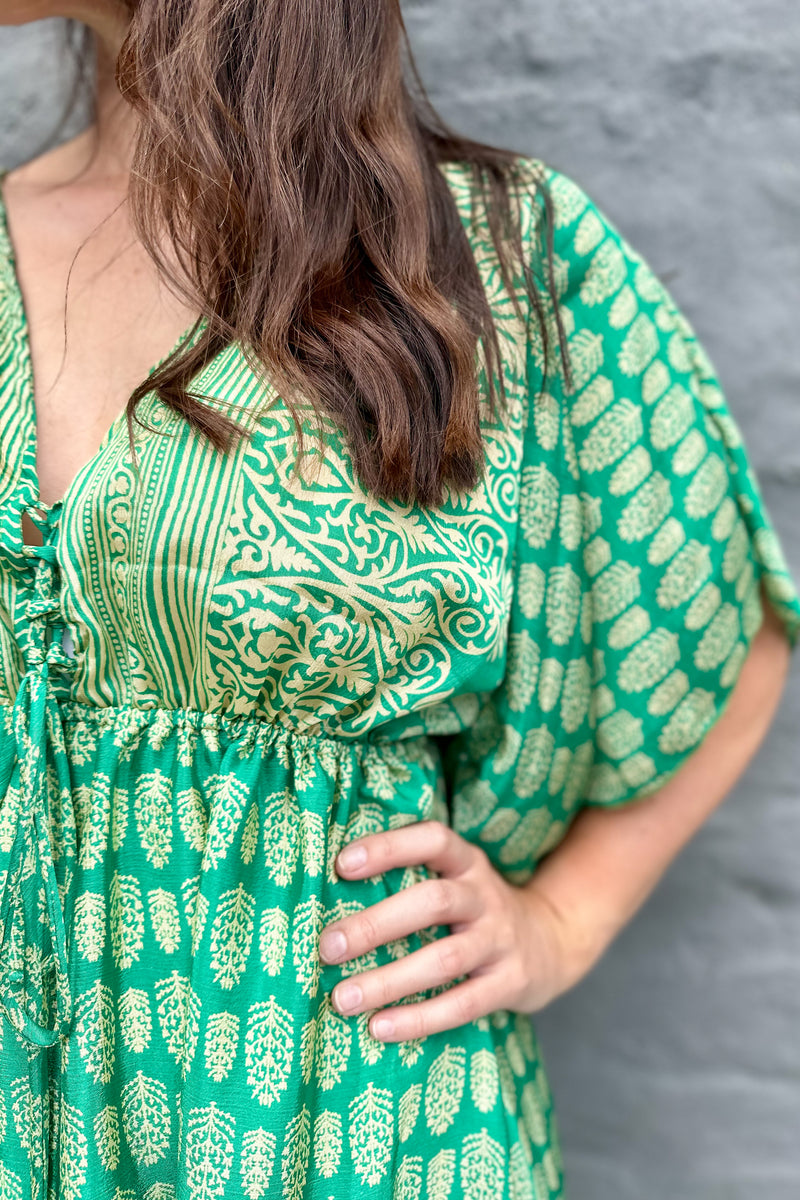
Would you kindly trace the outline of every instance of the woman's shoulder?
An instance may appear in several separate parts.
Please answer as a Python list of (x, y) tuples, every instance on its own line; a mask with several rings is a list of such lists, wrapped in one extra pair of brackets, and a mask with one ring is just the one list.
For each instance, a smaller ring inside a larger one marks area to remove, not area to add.
[[(522, 242), (529, 264), (545, 268), (547, 258), (551, 253), (556, 271), (575, 278), (589, 269), (596, 252), (605, 242), (604, 255), (613, 254), (611, 244), (616, 243), (621, 253), (639, 265), (640, 257), (588, 189), (574, 176), (538, 156), (518, 155), (509, 163), (505, 174), (511, 203), (520, 227)], [(488, 214), (477, 198), (473, 166), (467, 161), (450, 161), (438, 164), (448, 183), (469, 235), (476, 244), (486, 242), (489, 234)]]

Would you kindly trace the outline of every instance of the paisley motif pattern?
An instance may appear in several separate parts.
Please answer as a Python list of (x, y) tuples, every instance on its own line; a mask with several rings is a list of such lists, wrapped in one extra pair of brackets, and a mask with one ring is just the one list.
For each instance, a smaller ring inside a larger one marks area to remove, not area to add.
[[(334, 421), (304, 413), (305, 455), (287, 407), (233, 344), (202, 370), (191, 385), (210, 404), (235, 404), (251, 432), (226, 457), (202, 441), (152, 395), (143, 401), (135, 470), (121, 419), (57, 505), (38, 506), (34, 412), (26, 322), (6, 222), (0, 221), (0, 994), (0, 1195), (27, 1200), (201, 1200), (212, 1197), (405, 1200), (563, 1200), (564, 1178), (555, 1111), (533, 1023), (504, 1009), (443, 1034), (393, 1045), (370, 1037), (367, 1013), (348, 1019), (334, 1011), (329, 996), (339, 978), (400, 958), (449, 931), (432, 926), (337, 967), (319, 961), (321, 928), (427, 877), (424, 865), (348, 883), (333, 868), (340, 847), (364, 834), (431, 818), (450, 822), (514, 882), (525, 882), (583, 805), (622, 805), (656, 788), (690, 755), (723, 709), (762, 617), (761, 585), (796, 640), (800, 603), (732, 418), (702, 347), (656, 276), (573, 181), (532, 159), (520, 161), (518, 209), (532, 265), (543, 253), (535, 173), (544, 169), (555, 196), (555, 276), (577, 384), (568, 394), (554, 350), (545, 364), (538, 326), (525, 301), (516, 314), (463, 164), (443, 165), (499, 326), (506, 400), (493, 416), (482, 406), (486, 469), (477, 487), (429, 512), (365, 495)], [(22, 544), (22, 511), (41, 524), (43, 546)]]

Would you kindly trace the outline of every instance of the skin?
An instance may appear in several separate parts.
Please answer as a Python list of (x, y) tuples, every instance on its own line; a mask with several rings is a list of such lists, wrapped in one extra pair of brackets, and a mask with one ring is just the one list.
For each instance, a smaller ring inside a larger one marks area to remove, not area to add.
[[(764, 619), (723, 715), (678, 773), (655, 794), (617, 809), (583, 808), (559, 845), (541, 861), (527, 885), (512, 885), (495, 870), (484, 851), (440, 822), (422, 822), (355, 840), (336, 859), (337, 870), (342, 879), (365, 879), (398, 867), (425, 865), (435, 875), (325, 928), (319, 950), (325, 962), (341, 964), (395, 939), (438, 925), (451, 932), (404, 958), (336, 983), (331, 994), (334, 1007), (349, 1015), (374, 1010), (368, 1027), (373, 1036), (387, 1042), (416, 1038), (453, 1028), (502, 1008), (532, 1014), (581, 981), (648, 897), (675, 857), (726, 796), (761, 746), (778, 706), (788, 672), (789, 646), (780, 621), (766, 602)], [(73, 241), (126, 193), (135, 118), (113, 83), (113, 64), (124, 34), (128, 13), (112, 0), (88, 0), (68, 5), (61, 0), (0, 0), (0, 24), (15, 25), (47, 17), (76, 17), (92, 27), (98, 44), (98, 124), (83, 134), (12, 173), (5, 188), (10, 215), (13, 201), (28, 200), (30, 246), (69, 215)], [(97, 431), (108, 423), (108, 387), (98, 387), (96, 395), (82, 390), (82, 425), (65, 395), (52, 404), (37, 393), (41, 488), (55, 497), (97, 447)], [(174, 337), (165, 336), (167, 313), (156, 312), (162, 351), (156, 353), (137, 323), (137, 340), (148, 341), (139, 356), (146, 368), (168, 351), (195, 316), (172, 306)], [(158, 287), (137, 259), (138, 275), (127, 267), (125, 290), (152, 301)], [(393, 1007), (401, 998), (466, 977), (432, 999)], [(96, 322), (84, 369), (114, 331)], [(46, 311), (40, 325), (29, 307), (33, 345), (46, 345)], [(32, 254), (28, 290), (32, 296), (45, 268)], [(362, 864), (349, 863), (346, 857), (359, 848), (365, 853)], [(92, 277), (90, 295), (97, 296), (104, 276)], [(22, 246), (17, 242), (19, 274), (24, 276)], [(121, 238), (122, 225), (112, 228), (111, 241)], [(77, 438), (69, 433), (76, 424), (82, 432)]]
[[(10, 3), (0, 0), (0, 24), (17, 24), (42, 17), (78, 17), (92, 26), (98, 51), (98, 121), (76, 137), (10, 171), (2, 188), (30, 338), (37, 427), (37, 466), (41, 500), (48, 505), (62, 498), (81, 468), (93, 457), (110, 427), (123, 412), (130, 392), (193, 324), (198, 313), (168, 287), (136, 237), (128, 219), (127, 198), (133, 142), (138, 118), (119, 92), (113, 78), (114, 64), (126, 30), (127, 14), (110, 3)], [(23, 520), (24, 540), (41, 543), (41, 535), (25, 513)], [(164, 245), (173, 267), (178, 267), (168, 245)]]

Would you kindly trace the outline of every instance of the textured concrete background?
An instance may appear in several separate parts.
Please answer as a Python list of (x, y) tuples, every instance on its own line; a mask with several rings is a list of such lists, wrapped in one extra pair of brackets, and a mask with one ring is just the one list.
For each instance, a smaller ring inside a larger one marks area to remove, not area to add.
[[(666, 281), (708, 349), (748, 441), (765, 493), (795, 571), (800, 578), (800, 355), (796, 326), (800, 297), (800, 6), (792, 0), (533, 0), (407, 0), (404, 10), (415, 53), (435, 104), (450, 122), (469, 134), (539, 156), (580, 182)], [(651, 898), (586, 980), (535, 1017), (560, 1114), (570, 1200), (797, 1200), (800, 1195), (800, 759), (800, 659), (795, 659), (790, 689), (769, 740), (744, 780), (672, 866)], [(9, 167), (40, 152), (58, 115), (57, 22), (41, 22), (20, 30), (0, 30), (0, 161)], [(67, 133), (81, 129), (79, 114)]]

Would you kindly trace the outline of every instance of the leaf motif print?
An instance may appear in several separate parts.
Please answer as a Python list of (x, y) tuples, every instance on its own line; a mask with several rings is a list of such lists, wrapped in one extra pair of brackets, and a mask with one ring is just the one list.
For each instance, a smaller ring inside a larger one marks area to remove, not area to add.
[(177, 758), (180, 765), (184, 767), (192, 767), (195, 758), (197, 738), (197, 732), (190, 723), (181, 720), (178, 725), (178, 751)]
[(17, 1136), (23, 1149), (26, 1150), (34, 1168), (41, 1169), (43, 1165), (41, 1141), (33, 1137), (34, 1130), (42, 1130), (43, 1120), (43, 1109), (42, 1096), (32, 1091), (28, 1074), (12, 1079), (10, 1090), (13, 1098), (12, 1107), (12, 1117)]
[(319, 942), (324, 923), (324, 907), (316, 895), (311, 895), (308, 900), (295, 907), (292, 928), (292, 948), (297, 980), (304, 995), (316, 996), (321, 970), (319, 955)]
[(300, 849), (306, 873), (309, 877), (315, 877), (321, 874), (325, 867), (325, 838), (323, 822), (320, 815), (310, 810), (301, 809), (300, 814), (299, 837)]
[(627, 693), (637, 693), (653, 687), (673, 671), (680, 659), (679, 639), (675, 633), (662, 628), (658, 628), (639, 641), (622, 661), (617, 673), (617, 680), (620, 690)]
[(192, 953), (196, 954), (204, 931), (209, 909), (209, 902), (207, 896), (199, 892), (196, 898), (196, 903), (192, 926)]
[(351, 815), (346, 825), (344, 845), (378, 832), (383, 832), (386, 828), (386, 810), (382, 805), (371, 803), (361, 803)]
[(338, 1173), (342, 1154), (342, 1119), (339, 1113), (333, 1110), (321, 1110), (314, 1121), (313, 1144), (313, 1154), (315, 1169), (324, 1178), (329, 1179)]
[[(340, 880), (335, 867), (335, 861), (342, 847), (345, 830), (345, 826), (337, 822), (331, 822), (329, 828), (326, 857), (325, 874), (326, 881), (331, 884), (335, 884)], [(0, 813), (0, 822), (3, 817)]]
[(690, 539), (675, 555), (663, 575), (656, 594), (657, 603), (663, 609), (670, 610), (680, 607), (694, 595), (710, 577), (712, 570), (710, 549), (694, 539)]
[(555, 529), (559, 507), (559, 484), (557, 478), (544, 465), (524, 467), (521, 477), (520, 508), (520, 527), (528, 545), (535, 549), (543, 549), (548, 543)]
[(644, 483), (639, 487), (625, 506), (617, 521), (617, 530), (621, 539), (629, 543), (641, 541), (657, 530), (669, 515), (673, 505), (670, 481), (660, 472), (654, 471)]
[(461, 1046), (452, 1045), (448, 1043), (429, 1068), (425, 1091), (425, 1114), (428, 1127), (435, 1136), (445, 1132), (453, 1122), (460, 1106), (465, 1084), (465, 1049)]
[(120, 1139), (119, 1116), (115, 1104), (108, 1104), (96, 1114), (93, 1124), (93, 1130), (98, 1156), (105, 1169), (109, 1171), (114, 1171), (118, 1168), (120, 1159)]
[(173, 721), (171, 715), (163, 709), (157, 709), (152, 720), (147, 726), (147, 743), (154, 750), (162, 750), (173, 730)]
[(309, 1084), (314, 1064), (316, 1051), (317, 1021), (313, 1016), (302, 1028), (300, 1046), (300, 1059), (301, 1075), (304, 1083)]
[(294, 1020), (291, 1012), (278, 1004), (275, 996), (271, 995), (266, 1002), (258, 1002), (250, 1005), (245, 1042), (245, 1060), (248, 1071), (247, 1080), (252, 1089), (252, 1095), (261, 1104), (270, 1106), (280, 1099), (280, 1093), (286, 1090), (291, 1072), (294, 1047)]
[(200, 792), (195, 787), (179, 791), (176, 796), (176, 802), (179, 825), (185, 841), (190, 848), (201, 853), (206, 843), (208, 824), (208, 815)]
[(370, 1080), (365, 1090), (353, 1099), (348, 1106), (349, 1118), (349, 1136), (351, 1156), (355, 1170), (365, 1185), (372, 1187), (385, 1176), (391, 1158), (394, 1133), (393, 1097), (391, 1090), (378, 1088)]
[(115, 787), (113, 791), (111, 830), (112, 846), (116, 852), (120, 849), (124, 841), (127, 830), (129, 795), (127, 789)]
[(269, 1194), (269, 1184), (274, 1169), (276, 1153), (276, 1135), (260, 1127), (245, 1134), (242, 1139), (241, 1160), (240, 1165), (241, 1189), (248, 1200), (261, 1200)]
[(417, 1038), (404, 1040), (397, 1043), (397, 1052), (401, 1061), (405, 1067), (412, 1067), (417, 1061), (421, 1054), (423, 1049), (423, 1038), (419, 1037)]
[(212, 1015), (208, 1021), (205, 1037), (205, 1064), (209, 1075), (217, 1084), (227, 1077), (233, 1065), (236, 1056), (240, 1022), (239, 1016), (233, 1013), (223, 1011)]
[(504, 1044), (507, 1057), (514, 1073), (520, 1077), (524, 1076), (526, 1072), (526, 1063), (520, 1040), (516, 1028), (508, 1030), (506, 1034)]
[(509, 1115), (514, 1116), (517, 1111), (517, 1095), (515, 1082), (505, 1050), (502, 1046), (498, 1045), (495, 1048), (495, 1057), (497, 1063), (501, 1094), (504, 1106)]
[(496, 1200), (497, 1194), (504, 1194), (506, 1175), (505, 1154), (502, 1146), (490, 1135), (485, 1127), (478, 1132), (464, 1137), (460, 1171), (462, 1194), (465, 1200)]
[(21, 800), (19, 789), (9, 785), (0, 808), (0, 849), (7, 853), (12, 850), (19, 826), (18, 818)]
[(421, 1197), (422, 1179), (422, 1156), (404, 1155), (394, 1176), (392, 1195), (392, 1200), (417, 1200)]
[(550, 712), (555, 708), (560, 696), (564, 672), (563, 665), (559, 659), (548, 657), (542, 661), (539, 679), (538, 696), (539, 706), (543, 712)]
[[(527, 731), (520, 751), (514, 776), (513, 791), (521, 799), (531, 799), (547, 777), (552, 761), (555, 744), (554, 738), (546, 724)], [(498, 833), (498, 837), (506, 838), (511, 832), (511, 828), (503, 828), (502, 833)]]
[(249, 864), (254, 858), (257, 846), (259, 833), (259, 816), (257, 803), (254, 799), (249, 808), (243, 831), (241, 849), (241, 857), (244, 864)]
[(534, 1189), (534, 1184), (521, 1142), (516, 1142), (511, 1147), (509, 1157), (509, 1184), (510, 1200), (539, 1200), (540, 1195), (543, 1200), (549, 1200), (550, 1190), (538, 1194)]
[(152, 1036), (152, 1021), (148, 993), (143, 990), (130, 987), (120, 997), (118, 1007), (120, 1028), (123, 1041), (129, 1052), (141, 1053), (150, 1045)]
[(202, 861), (202, 871), (216, 869), (220, 861), (225, 859), (241, 824), (245, 805), (249, 794), (249, 788), (233, 773), (212, 775), (207, 782), (207, 790), (210, 797), (210, 816)]
[(143, 1200), (175, 1200), (175, 1188), (171, 1183), (163, 1182), (156, 1182), (145, 1190)]
[(112, 951), (116, 965), (120, 968), (130, 967), (139, 957), (139, 952), (143, 949), (144, 927), (144, 911), (139, 883), (134, 875), (121, 875), (116, 869), (111, 879), (110, 896), (110, 922)]
[(581, 605), (581, 589), (579, 577), (570, 565), (552, 568), (548, 574), (546, 605), (546, 618), (548, 633), (552, 642), (556, 645), (565, 646), (570, 643), (577, 624)]
[(268, 974), (272, 976), (279, 975), (282, 971), (288, 943), (289, 915), (287, 911), (280, 907), (264, 909), (261, 917), (259, 933), (260, 958)]
[(219, 725), (208, 713), (200, 726), (200, 735), (206, 749), (210, 754), (214, 755), (218, 753), (220, 749), (219, 730)]
[(171, 1131), (171, 1118), (166, 1088), (160, 1080), (152, 1078), (139, 1071), (121, 1090), (122, 1124), (128, 1146), (135, 1161), (142, 1165), (152, 1165), (168, 1153)]
[(212, 925), (210, 938), (211, 954), (211, 964), (215, 981), (224, 989), (230, 989), (239, 982), (251, 948), (254, 925), (255, 900), (244, 888), (241, 881), (236, 887), (225, 892), (219, 897), (216, 916)]
[(163, 868), (169, 860), (172, 847), (172, 782), (170, 776), (157, 769), (137, 777), (136, 789), (135, 818), (141, 844), (149, 862), (156, 868)]
[(208, 1106), (190, 1109), (187, 1128), (186, 1147), (187, 1180), (191, 1200), (210, 1200), (214, 1197), (224, 1196), (226, 1183), (230, 1175), (234, 1153), (235, 1117), (219, 1108), (214, 1101)]
[(339, 1083), (345, 1071), (351, 1051), (352, 1039), (352, 1023), (336, 1011), (331, 1004), (330, 997), (327, 993), (323, 997), (317, 1017), (316, 1058), (317, 1077), (321, 1090), (328, 1090)]
[(181, 1067), (184, 1078), (195, 1053), (199, 1031), (199, 1015), (202, 1001), (192, 987), (188, 978), (182, 976), (174, 970), (169, 976), (156, 982), (155, 989), (159, 1002), (157, 1013), (162, 1033), (169, 1050)]
[[(401, 747), (402, 743), (382, 746), (379, 751), (367, 741), (363, 746), (362, 768), (368, 792), (380, 800), (391, 801), (396, 798), (398, 787), (410, 780), (411, 773)], [(348, 831), (352, 828), (348, 821)]]
[(546, 1145), (548, 1140), (548, 1132), (546, 1118), (546, 1112), (537, 1089), (532, 1081), (528, 1080), (523, 1087), (520, 1100), (521, 1111), (526, 1131), (532, 1142), (536, 1145), (541, 1147)]
[(0, 1200), (23, 1200), (22, 1181), (18, 1175), (0, 1162)]
[(101, 958), (105, 944), (105, 898), (103, 894), (84, 891), (77, 898), (75, 904), (73, 930), (75, 941), (79, 952), (88, 962), (96, 962)]
[(176, 897), (174, 893), (162, 888), (158, 888), (148, 891), (148, 899), (151, 922), (157, 943), (166, 954), (171, 954), (179, 949), (181, 937), (180, 919)]
[(76, 1022), (74, 1031), (79, 1051), (87, 1070), (97, 1082), (109, 1083), (114, 1074), (115, 1052), (115, 1032), (113, 994), (111, 989), (99, 980), (78, 997), (75, 1010)]
[(625, 281), (626, 273), (626, 265), (622, 251), (613, 239), (607, 237), (597, 250), (587, 271), (580, 290), (581, 302), (589, 308), (602, 303), (616, 294)]
[(303, 1103), (302, 1110), (287, 1124), (286, 1136), (282, 1153), (281, 1172), (284, 1200), (302, 1200), (305, 1189), (310, 1154), (311, 1132), (311, 1119), (307, 1106)]
[(175, 1094), (175, 1109), (177, 1116), (177, 1157), (180, 1161), (183, 1152), (184, 1114), (184, 1098), (182, 1089)]
[(86, 1173), (88, 1158), (88, 1145), (84, 1130), (84, 1123), (79, 1109), (66, 1101), (62, 1092), (60, 1107), (59, 1135), (60, 1139), (60, 1185), (59, 1194), (60, 1200), (81, 1200), (82, 1186), (86, 1181)]
[(120, 748), (120, 761), (129, 761), (137, 748), (150, 720), (146, 711), (134, 708), (123, 709), (122, 717), (117, 726), (113, 741), (115, 746)]
[(376, 1010), (372, 1009), (358, 1014), (356, 1018), (359, 1048), (361, 1055), (362, 1062), (373, 1067), (380, 1059), (386, 1050), (386, 1043), (372, 1035), (369, 1030), (369, 1021)]
[(626, 335), (622, 348), (618, 355), (618, 366), (623, 375), (637, 376), (642, 374), (658, 352), (659, 348), (658, 332), (653, 322), (644, 312), (640, 312)]
[(405, 1142), (412, 1134), (417, 1121), (422, 1093), (422, 1083), (413, 1083), (402, 1095), (399, 1102), (398, 1134), (400, 1142)]
[(559, 419), (560, 411), (558, 401), (549, 392), (543, 392), (539, 397), (533, 412), (534, 425), (537, 439), (542, 449), (546, 451), (551, 451), (555, 449), (558, 441)]
[(498, 1097), (499, 1087), (499, 1078), (496, 1058), (488, 1048), (482, 1048), (472, 1054), (470, 1061), (470, 1091), (473, 1104), (482, 1113), (489, 1112), (495, 1105)]
[(196, 876), (184, 880), (181, 884), (181, 889), (185, 912), (192, 936), (192, 955), (196, 954), (205, 926), (209, 905), (208, 898), (199, 890), (200, 876)]
[(82, 785), (75, 788), (72, 793), (73, 798), (78, 846), (78, 861), (82, 868), (91, 869), (102, 859), (106, 847), (110, 814), (110, 780), (108, 776), (100, 773), (95, 773), (91, 786)]
[(78, 765), (88, 762), (95, 756), (97, 749), (97, 732), (87, 721), (79, 720), (72, 725), (69, 735), (69, 745), (68, 750), (71, 760)]
[(427, 1176), (427, 1200), (449, 1200), (455, 1178), (456, 1162), (456, 1152), (451, 1148), (443, 1148), (429, 1161)]
[(292, 793), (287, 787), (278, 792), (274, 793), (267, 797), (264, 804), (265, 863), (270, 878), (279, 885), (287, 886), (294, 877), (299, 851), (300, 809)]
[(301, 793), (312, 789), (318, 778), (318, 763), (316, 754), (312, 745), (308, 743), (296, 742), (292, 746), (292, 767), (293, 773), (292, 778), (293, 788), (296, 793)]

